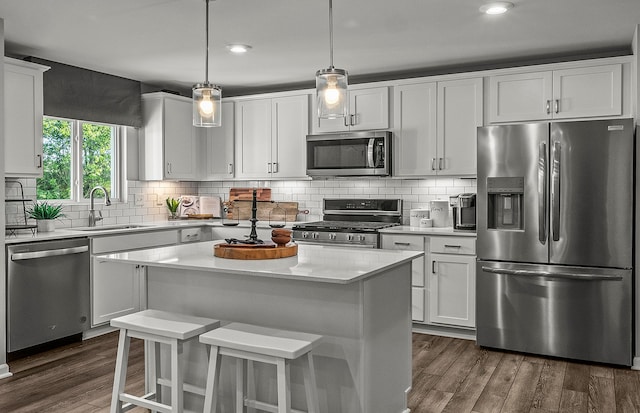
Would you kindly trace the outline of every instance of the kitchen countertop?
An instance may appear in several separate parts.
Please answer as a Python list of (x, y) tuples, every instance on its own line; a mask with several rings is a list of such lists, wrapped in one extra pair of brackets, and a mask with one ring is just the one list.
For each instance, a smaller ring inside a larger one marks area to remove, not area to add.
[(382, 250), (355, 250), (346, 248), (310, 245), (298, 245), (298, 255), (288, 258), (261, 260), (240, 260), (220, 258), (213, 255), (214, 245), (223, 241), (211, 241), (194, 244), (162, 247), (97, 256), (98, 260), (183, 270), (191, 270), (215, 272), (294, 280), (346, 284), (365, 279), (422, 256), (423, 252)]
[[(142, 223), (120, 224), (91, 227), (56, 228), (56, 230), (51, 232), (37, 232), (34, 236), (31, 232), (27, 232), (16, 235), (5, 235), (5, 244), (11, 244), (73, 238), (119, 235), (130, 233), (162, 230), (165, 229), (179, 229), (193, 227), (211, 226), (212, 227), (225, 227), (220, 219), (192, 220), (186, 220), (164, 221)], [(251, 221), (240, 221), (238, 226), (231, 226), (228, 228), (251, 228)], [(257, 222), (257, 229), (270, 229), (267, 223)]]
[(449, 236), (472, 237), (476, 237), (476, 231), (457, 231), (452, 228), (454, 227), (429, 227), (425, 228), (408, 226), (395, 226), (379, 230), (379, 232), (383, 234), (395, 234), (418, 235), (444, 235)]

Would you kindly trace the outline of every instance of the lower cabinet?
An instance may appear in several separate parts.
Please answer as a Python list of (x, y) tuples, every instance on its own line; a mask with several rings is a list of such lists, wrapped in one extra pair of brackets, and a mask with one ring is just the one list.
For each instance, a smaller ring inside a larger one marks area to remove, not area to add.
[(100, 262), (93, 257), (92, 267), (92, 325), (94, 326), (109, 322), (113, 318), (140, 311), (144, 302), (142, 296), (146, 274), (144, 266), (107, 262)]

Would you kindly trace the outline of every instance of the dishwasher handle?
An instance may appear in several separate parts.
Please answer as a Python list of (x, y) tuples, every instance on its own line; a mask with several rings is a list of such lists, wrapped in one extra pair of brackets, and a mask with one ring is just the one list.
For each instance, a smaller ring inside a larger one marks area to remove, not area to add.
[(623, 279), (623, 277), (618, 275), (590, 274), (585, 274), (566, 272), (533, 271), (512, 269), (496, 268), (483, 266), (482, 269), (485, 272), (500, 274), (519, 276), (519, 275), (526, 276), (536, 276), (554, 279), (568, 279), (590, 281), (618, 281)]
[(58, 256), (76, 254), (86, 252), (89, 250), (88, 246), (80, 246), (76, 247), (66, 248), (29, 252), (15, 253), (11, 254), (11, 260), (16, 261), (42, 258)]

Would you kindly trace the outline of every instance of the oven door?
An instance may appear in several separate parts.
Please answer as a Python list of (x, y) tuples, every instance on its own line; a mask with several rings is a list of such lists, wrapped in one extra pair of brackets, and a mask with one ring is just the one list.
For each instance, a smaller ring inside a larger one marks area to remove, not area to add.
[(356, 132), (347, 134), (311, 135), (307, 136), (307, 155), (307, 175), (312, 176), (384, 176), (389, 175), (389, 132)]

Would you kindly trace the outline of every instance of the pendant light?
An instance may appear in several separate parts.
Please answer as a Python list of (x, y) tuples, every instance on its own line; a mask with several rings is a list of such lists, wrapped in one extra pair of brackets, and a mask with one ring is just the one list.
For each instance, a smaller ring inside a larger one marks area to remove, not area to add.
[(209, 63), (209, 4), (210, 0), (205, 0), (206, 6), (206, 26), (205, 31), (206, 41), (205, 64), (205, 82), (196, 84), (192, 87), (193, 97), (193, 125), (197, 127), (217, 127), (221, 126), (221, 97), (222, 93), (220, 87), (213, 84), (209, 83), (208, 79)]
[(330, 42), (330, 66), (326, 69), (321, 69), (316, 72), (316, 97), (317, 101), (318, 117), (324, 119), (334, 119), (347, 117), (348, 113), (348, 99), (347, 95), (348, 77), (347, 71), (343, 69), (336, 69), (333, 64), (333, 29), (332, 6), (332, 0), (329, 0), (329, 20)]

